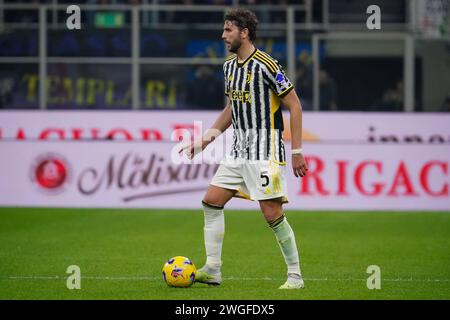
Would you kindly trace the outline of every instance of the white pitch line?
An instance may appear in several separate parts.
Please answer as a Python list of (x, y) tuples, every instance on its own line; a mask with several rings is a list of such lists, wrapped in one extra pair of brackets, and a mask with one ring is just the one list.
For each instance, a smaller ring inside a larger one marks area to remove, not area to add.
[[(124, 280), (128, 281), (151, 280), (153, 281), (162, 279), (162, 277), (136, 276), (81, 276), (80, 279), (91, 280)], [(0, 276), (0, 280), (65, 280), (69, 277), (65, 276), (44, 276), (40, 275), (32, 276)], [(394, 282), (450, 282), (450, 279), (417, 279), (409, 278), (383, 279), (382, 277), (381, 281)], [(224, 277), (223, 280), (236, 281), (280, 281), (285, 279), (283, 278), (277, 278), (263, 277), (259, 278), (243, 277)], [(355, 281), (356, 282), (367, 281), (367, 279), (349, 278), (304, 278), (305, 281), (324, 281), (347, 282)]]

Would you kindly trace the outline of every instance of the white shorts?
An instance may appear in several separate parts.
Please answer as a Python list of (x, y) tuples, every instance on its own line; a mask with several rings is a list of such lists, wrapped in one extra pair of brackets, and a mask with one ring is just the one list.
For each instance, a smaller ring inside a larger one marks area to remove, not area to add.
[(244, 198), (250, 200), (264, 200), (280, 198), (283, 203), (288, 203), (287, 185), (285, 175), (285, 167), (287, 166), (268, 160), (260, 160), (256, 161), (234, 158), (228, 155), (221, 162), (217, 171), (210, 184), (216, 186), (227, 189), (236, 190), (235, 197)]

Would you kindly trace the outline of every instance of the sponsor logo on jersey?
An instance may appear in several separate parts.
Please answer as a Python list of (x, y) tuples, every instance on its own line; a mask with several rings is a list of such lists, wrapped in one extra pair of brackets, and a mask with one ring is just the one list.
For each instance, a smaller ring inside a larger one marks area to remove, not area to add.
[(244, 103), (250, 103), (251, 101), (251, 96), (249, 91), (233, 90), (230, 93), (230, 99), (236, 101), (240, 101)]

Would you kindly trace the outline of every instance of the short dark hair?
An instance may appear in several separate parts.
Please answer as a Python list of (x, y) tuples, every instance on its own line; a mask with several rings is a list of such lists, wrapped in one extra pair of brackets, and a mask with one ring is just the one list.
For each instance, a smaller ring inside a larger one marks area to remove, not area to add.
[(256, 29), (258, 24), (258, 20), (255, 14), (251, 11), (246, 9), (242, 9), (238, 8), (239, 9), (233, 9), (227, 12), (224, 17), (224, 21), (231, 21), (241, 30), (245, 28), (249, 29), (249, 37), (252, 43), (256, 38)]

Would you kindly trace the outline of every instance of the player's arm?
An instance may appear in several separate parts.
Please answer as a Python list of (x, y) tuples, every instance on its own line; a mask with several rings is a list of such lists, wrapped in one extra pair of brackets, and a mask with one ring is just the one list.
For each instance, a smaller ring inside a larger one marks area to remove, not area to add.
[[(290, 124), (292, 144), (292, 150), (302, 148), (302, 108), (301, 103), (295, 91), (296, 90), (290, 90), (290, 92), (284, 96), (281, 100), (285, 107), (289, 110), (290, 114)], [(302, 153), (298, 154), (292, 154), (292, 164), (294, 175), (297, 177), (303, 177), (309, 169)]]
[(188, 145), (179, 150), (179, 153), (186, 153), (189, 159), (191, 159), (198, 153), (202, 151), (231, 125), (232, 121), (232, 117), (229, 98), (227, 95), (226, 100), (226, 105), (223, 110), (210, 129), (207, 130), (203, 135), (201, 139), (194, 141)]
[(202, 137), (202, 151), (210, 143), (227, 129), (231, 125), (232, 121), (232, 116), (229, 97), (227, 95), (226, 100), (226, 105), (223, 110), (210, 129), (207, 130)]

